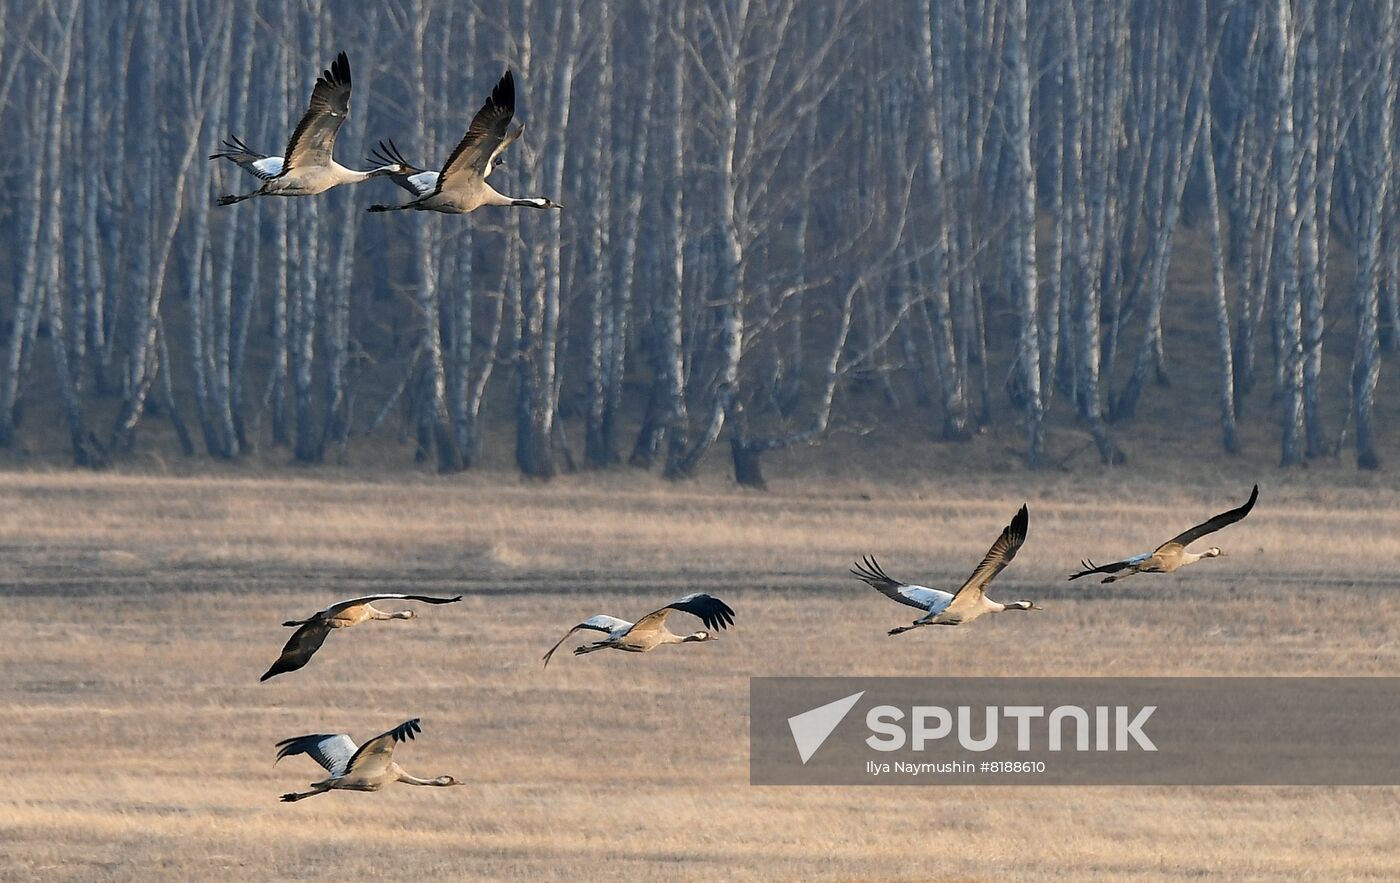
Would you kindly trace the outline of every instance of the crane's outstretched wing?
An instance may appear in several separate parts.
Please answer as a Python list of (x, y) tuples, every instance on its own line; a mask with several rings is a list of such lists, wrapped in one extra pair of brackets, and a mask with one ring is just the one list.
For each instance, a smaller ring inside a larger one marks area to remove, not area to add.
[(598, 614), (572, 627), (543, 657), (543, 661), (546, 668), (552, 656), (563, 643), (577, 631), (584, 629), (610, 633), (618, 629), (624, 629), (631, 628), (633, 624), (625, 620), (605, 614)]
[(222, 149), (210, 155), (209, 160), (225, 159), (235, 163), (260, 180), (270, 180), (282, 172), (284, 158), (265, 155), (249, 148), (242, 140), (235, 136), (222, 140)]
[(984, 593), (985, 588), (1014, 558), (1026, 539), (1028, 531), (1028, 507), (1023, 504), (1011, 521), (1003, 530), (977, 567), (955, 594), (953, 605), (957, 604), (958, 599), (967, 596), (974, 599)]
[(1025, 540), (1028, 532), (1028, 509), (1024, 504), (1002, 532), (974, 571), (940, 615), (939, 624), (956, 625), (965, 619), (968, 611), (975, 609), (985, 593), (986, 586), (1010, 563)]
[(439, 175), (438, 171), (419, 168), (406, 160), (393, 141), (380, 140), (377, 147), (371, 152), (369, 160), (372, 165), (381, 166), (398, 166), (401, 171), (388, 174), (392, 181), (415, 197), (425, 196), (435, 191)]
[(850, 572), (887, 597), (902, 604), (926, 611), (932, 611), (946, 606), (954, 596), (950, 593), (925, 587), (904, 583), (888, 576), (872, 556), (865, 556), (862, 562), (857, 562)]
[(416, 733), (421, 732), (419, 719), (415, 718), (405, 722), (392, 729), (369, 740), (357, 749), (346, 764), (345, 774), (356, 773), (371, 776), (384, 772), (392, 761), (394, 748), (397, 743), (413, 739)]
[(314, 85), (307, 110), (296, 127), (284, 152), (285, 170), (305, 166), (326, 166), (331, 162), (334, 143), (337, 133), (348, 116), (351, 87), (350, 67), (346, 53), (340, 52), (328, 71), (324, 71)]
[(1160, 546), (1156, 551), (1160, 552), (1174, 545), (1185, 547), (1200, 538), (1241, 520), (1248, 515), (1257, 500), (1258, 492), (1258, 484), (1253, 486), (1250, 497), (1243, 505), (1219, 514), (1206, 521), (1183, 532)]
[(301, 754), (308, 755), (335, 777), (344, 775), (351, 759), (356, 752), (356, 745), (347, 734), (309, 734), (280, 741), (275, 745), (278, 749), (276, 762), (286, 757)]
[(459, 595), (450, 598), (394, 593), (379, 593), (341, 601), (319, 612), (317, 617), (331, 618), (353, 607), (381, 600), (399, 600), (416, 601), (432, 604), (447, 604), (461, 601), (463, 596)]
[(260, 681), (265, 681), (277, 675), (297, 670), (305, 666), (322, 645), (333, 627), (327, 622), (320, 619), (313, 619), (301, 625), (284, 646), (280, 656), (267, 671), (261, 676)]
[(723, 630), (733, 623), (734, 611), (722, 601), (706, 593), (692, 593), (642, 617), (632, 628), (632, 633), (639, 633), (660, 627), (672, 610), (676, 610), (689, 613), (701, 619), (706, 627), (713, 630)]
[(1093, 574), (1113, 574), (1139, 563), (1150, 557), (1154, 553), (1143, 553), (1123, 560), (1100, 566), (1095, 565), (1090, 559), (1081, 561), (1082, 570), (1067, 577), (1069, 581)]
[(491, 94), (473, 118), (467, 131), (442, 168), (438, 183), (438, 191), (452, 187), (455, 181), (472, 174), (483, 179), (488, 172), (488, 165), (506, 142), (507, 130), (514, 114), (515, 104), (515, 85), (512, 71), (508, 69), (493, 89)]

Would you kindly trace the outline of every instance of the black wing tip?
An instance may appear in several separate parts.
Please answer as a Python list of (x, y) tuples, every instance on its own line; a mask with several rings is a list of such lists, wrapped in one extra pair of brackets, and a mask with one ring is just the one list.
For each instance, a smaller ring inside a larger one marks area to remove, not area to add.
[(875, 588), (876, 582), (882, 583), (898, 584), (898, 581), (893, 579), (888, 576), (873, 555), (865, 555), (850, 571), (853, 575)]
[(1072, 581), (1079, 578), (1101, 572), (1109, 572), (1098, 566), (1088, 559), (1085, 559), (1081, 561), (1081, 571), (1073, 574), (1068, 577), (1068, 581)]
[(297, 670), (304, 666), (305, 662), (300, 665), (288, 664), (283, 659), (279, 659), (259, 678), (259, 682), (264, 682), (274, 677)]
[(490, 98), (490, 104), (509, 109), (513, 112), (515, 107), (515, 79), (512, 71), (508, 68), (493, 89)]
[(227, 138), (221, 139), (221, 150), (209, 155), (210, 160), (225, 158), (232, 160), (234, 154), (255, 154), (238, 136), (231, 135)]
[(421, 733), (420, 718), (415, 718), (404, 722), (397, 727), (392, 731), (392, 735), (395, 742), (401, 742), (407, 740), (413, 740), (416, 733)]
[(689, 613), (699, 618), (706, 627), (711, 629), (722, 630), (734, 622), (734, 611), (726, 603), (707, 592), (696, 592), (691, 595), (667, 605), (665, 609), (674, 609)]
[(277, 754), (277, 761), (289, 756), (306, 752), (306, 744), (308, 740), (314, 743), (325, 739), (332, 738), (333, 734), (316, 733), (301, 735), (284, 739), (276, 743), (274, 747), (278, 749)]
[[(692, 602), (699, 602), (702, 606), (697, 610), (685, 610), (697, 616), (708, 629), (723, 630), (734, 623), (734, 611), (725, 602), (706, 592), (699, 592)], [(669, 605), (674, 609), (684, 609), (673, 604)]]
[(389, 138), (379, 140), (376, 149), (370, 153), (372, 161), (381, 165), (398, 164), (407, 167), (413, 167), (407, 161), (393, 140)]
[(351, 86), (351, 75), (348, 57), (345, 51), (339, 51), (330, 69), (326, 73), (327, 78), (332, 84)]
[(1028, 524), (1029, 516), (1027, 504), (1023, 504), (1012, 519), (1009, 525), (1009, 529), (1012, 536), (1023, 542), (1028, 532)]
[(734, 610), (724, 602), (717, 598), (710, 597), (716, 606), (710, 611), (710, 616), (704, 621), (707, 627), (723, 630), (734, 623)]

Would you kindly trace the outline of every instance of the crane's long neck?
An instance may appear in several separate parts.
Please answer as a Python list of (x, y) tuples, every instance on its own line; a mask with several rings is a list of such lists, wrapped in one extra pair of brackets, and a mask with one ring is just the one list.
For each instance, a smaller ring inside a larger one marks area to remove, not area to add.
[(1195, 563), (1199, 560), (1220, 557), (1224, 553), (1217, 547), (1211, 547), (1199, 553), (1194, 553), (1183, 550), (1181, 554), (1181, 564), (1178, 566), (1184, 566)]
[(397, 166), (381, 166), (362, 171), (348, 168), (336, 163), (334, 168), (341, 183), (348, 184), (359, 183), (374, 177), (391, 174), (399, 171)]
[(406, 772), (401, 772), (398, 781), (406, 784), (422, 786), (437, 786), (442, 787), (452, 783), (449, 781), (443, 781), (441, 777), (436, 779), (423, 779), (413, 776)]
[(542, 209), (550, 207), (548, 200), (538, 197), (514, 197), (500, 193), (488, 184), (483, 183), (486, 193), (483, 205), (526, 207)]
[(673, 633), (668, 630), (662, 632), (659, 643), (666, 644), (680, 644), (694, 642), (701, 642), (708, 639), (708, 634), (702, 631), (683, 635), (678, 635)]

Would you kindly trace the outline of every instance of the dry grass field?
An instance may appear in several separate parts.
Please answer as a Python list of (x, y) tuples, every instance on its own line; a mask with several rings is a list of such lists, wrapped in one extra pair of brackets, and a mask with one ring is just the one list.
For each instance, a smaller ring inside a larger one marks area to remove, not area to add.
[[(1266, 471), (1256, 512), (1217, 539), (1229, 555), (1169, 578), (1143, 575), (1116, 587), (1063, 581), (1080, 557), (1106, 558), (1144, 548), (1244, 498), (1253, 477), (1211, 475), (1185, 488), (1159, 478), (1046, 476), (1027, 494), (1017, 477), (892, 485), (782, 482), (763, 495), (708, 481), (677, 487), (627, 474), (526, 485), (498, 475), (358, 481), (312, 476), (202, 478), (31, 472), (0, 474), (0, 706), (7, 748), (0, 756), (0, 879), (758, 879), (1044, 880), (1049, 879), (1394, 879), (1400, 872), (1397, 791), (1385, 788), (758, 788), (747, 785), (747, 686), (750, 675), (1389, 675), (1399, 671), (1400, 490), (1380, 484), (1342, 489)], [(885, 635), (912, 615), (844, 574), (855, 555), (874, 551), (893, 574), (958, 583), (1024, 498), (1031, 504), (1030, 541), (998, 584), (997, 598), (1037, 598), (1045, 611), (988, 618), (966, 629)], [(320, 776), (304, 756), (272, 765), (274, 741), (305, 732), (346, 731), (361, 739), (416, 715), (424, 732), (397, 757), (414, 774), (465, 777), (468, 787), (330, 794), (289, 806), (276, 798)], [(561, 656), (544, 672), (538, 658), (569, 625), (592, 613), (638, 614), (696, 587), (716, 592), (737, 610), (737, 625), (716, 642), (637, 655)], [(465, 593), (463, 604), (425, 609), (415, 622), (374, 623), (333, 637), (305, 670), (258, 684), (287, 634), (278, 623), (348, 595), (373, 590)]]

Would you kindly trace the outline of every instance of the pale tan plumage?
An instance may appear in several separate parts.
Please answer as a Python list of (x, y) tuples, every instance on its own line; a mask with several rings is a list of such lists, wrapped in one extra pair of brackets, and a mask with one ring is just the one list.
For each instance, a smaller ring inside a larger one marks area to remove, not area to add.
[(290, 137), (280, 164), (267, 162), (268, 158), (256, 154), (235, 138), (225, 142), (225, 149), (211, 155), (210, 159), (228, 159), (247, 169), (264, 182), (257, 190), (241, 195), (226, 195), (219, 198), (218, 205), (230, 205), (258, 196), (280, 196), (291, 197), (315, 195), (344, 184), (357, 183), (376, 176), (393, 174), (398, 171), (397, 166), (386, 166), (364, 171), (353, 170), (339, 164), (333, 157), (334, 142), (349, 113), (351, 78), (348, 56), (342, 51), (332, 64), (316, 81), (306, 110)]
[(895, 635), (926, 625), (958, 626), (966, 624), (985, 614), (1011, 610), (1040, 610), (1032, 601), (1018, 601), (1006, 604), (993, 601), (986, 596), (986, 588), (1012, 560), (1024, 542), (1028, 532), (1028, 508), (1023, 505), (997, 539), (974, 571), (955, 593), (900, 582), (889, 577), (872, 557), (852, 569), (852, 573), (893, 600), (926, 611), (924, 615), (910, 625), (891, 629), (888, 634)]
[(1243, 505), (1219, 514), (1185, 531), (1162, 544), (1153, 551), (1098, 567), (1088, 560), (1081, 562), (1082, 570), (1069, 576), (1070, 581), (1092, 574), (1111, 574), (1101, 581), (1109, 583), (1140, 573), (1170, 573), (1204, 558), (1222, 557), (1225, 553), (1218, 547), (1211, 547), (1200, 553), (1189, 552), (1187, 548), (1192, 542), (1241, 520), (1248, 515), (1257, 500), (1258, 488), (1256, 483), (1248, 500)]
[(415, 718), (373, 738), (357, 748), (347, 734), (312, 734), (291, 738), (277, 743), (277, 759), (306, 753), (330, 773), (329, 778), (312, 783), (308, 791), (282, 794), (281, 801), (293, 802), (332, 790), (376, 791), (394, 782), (417, 785), (441, 787), (464, 784), (449, 776), (440, 776), (434, 779), (420, 779), (409, 774), (393, 760), (395, 746), (421, 732), (420, 721)]
[(371, 620), (413, 619), (417, 614), (410, 610), (390, 612), (375, 608), (371, 602), (379, 600), (396, 600), (417, 601), (432, 604), (445, 604), (460, 601), (462, 596), (447, 598), (391, 593), (369, 595), (338, 602), (304, 620), (290, 620), (283, 623), (287, 627), (299, 627), (285, 645), (279, 657), (260, 680), (265, 681), (272, 677), (302, 668), (319, 649), (332, 630), (352, 627)]
[(600, 641), (575, 648), (575, 656), (603, 649), (615, 649), (629, 652), (644, 653), (666, 644), (676, 644), (714, 640), (713, 631), (702, 630), (686, 635), (678, 635), (667, 629), (666, 620), (671, 612), (677, 610), (695, 615), (711, 630), (722, 630), (733, 623), (734, 611), (722, 601), (705, 593), (693, 593), (648, 614), (635, 623), (604, 614), (596, 615), (572, 627), (542, 658), (546, 668), (554, 652), (572, 635), (579, 630), (593, 630), (607, 633), (608, 637)]
[(367, 211), (380, 212), (407, 210), (434, 211), (451, 214), (469, 213), (483, 206), (516, 206), (543, 209), (563, 207), (544, 197), (512, 197), (499, 193), (485, 180), (499, 161), (499, 155), (521, 136), (524, 126), (510, 127), (515, 108), (515, 83), (512, 71), (507, 70), (471, 122), (467, 131), (443, 166), (432, 191), (407, 203), (399, 205), (373, 205)]

